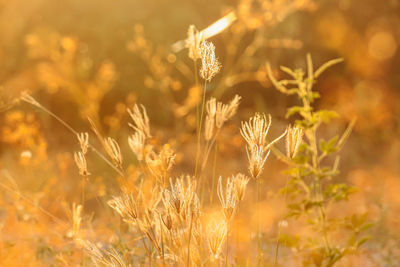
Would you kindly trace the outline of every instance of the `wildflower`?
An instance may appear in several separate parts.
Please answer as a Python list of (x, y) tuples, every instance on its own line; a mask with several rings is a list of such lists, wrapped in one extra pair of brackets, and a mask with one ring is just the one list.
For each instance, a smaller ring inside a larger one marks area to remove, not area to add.
[(215, 55), (215, 47), (212, 43), (207, 41), (203, 41), (201, 44), (200, 48), (201, 52), (202, 65), (200, 71), (201, 77), (205, 80), (209, 82), (210, 82), (213, 77), (220, 71), (221, 66), (218, 60)]
[(225, 193), (223, 188), (222, 181), (222, 177), (219, 177), (218, 186), (218, 196), (220, 201), (223, 208), (224, 215), (227, 222), (231, 219), (236, 209), (237, 205), (237, 200), (234, 181), (230, 178), (227, 179)]
[(83, 153), (81, 152), (75, 152), (74, 155), (74, 159), (77, 166), (79, 170), (79, 174), (83, 176), (87, 176), (90, 175), (90, 174), (87, 169), (87, 164), (86, 159)]
[(141, 105), (142, 110), (140, 110), (139, 105), (135, 104), (132, 110), (127, 110), (129, 114), (133, 121), (134, 121), (135, 125), (129, 123), (129, 126), (138, 131), (142, 132), (146, 137), (147, 138), (151, 138), (149, 120), (145, 107)]
[(292, 158), (294, 158), (296, 156), (298, 149), (298, 148), (302, 141), (303, 134), (303, 130), (300, 128), (296, 126), (295, 127), (289, 126), (287, 130), (286, 143), (287, 153), (287, 157)]

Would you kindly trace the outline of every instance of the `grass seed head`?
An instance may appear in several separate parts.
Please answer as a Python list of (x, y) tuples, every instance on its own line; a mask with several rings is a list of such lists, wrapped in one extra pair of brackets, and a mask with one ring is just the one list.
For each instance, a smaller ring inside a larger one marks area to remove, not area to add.
[(257, 179), (263, 170), (265, 162), (269, 155), (270, 151), (270, 149), (266, 152), (263, 146), (256, 145), (252, 147), (247, 146), (247, 153), (249, 161), (249, 171), (251, 175), (254, 179)]
[(238, 201), (242, 201), (244, 198), (247, 185), (249, 181), (249, 178), (246, 176), (240, 173), (239, 173), (233, 177), (233, 182), (235, 187), (236, 197)]
[(195, 26), (194, 25), (190, 25), (188, 31), (188, 36), (186, 40), (186, 47), (189, 49), (188, 54), (189, 58), (190, 58), (195, 61), (201, 57), (201, 51), (200, 47), (202, 42), (204, 41), (203, 34), (197, 30)]
[(134, 123), (135, 124), (129, 124), (132, 128), (143, 133), (146, 137), (147, 138), (151, 138), (150, 129), (149, 119), (145, 108), (142, 104), (141, 106), (141, 110), (137, 104), (135, 104), (132, 110), (129, 109), (127, 110)]
[(88, 150), (89, 144), (89, 135), (86, 131), (85, 133), (78, 133), (77, 136), (81, 149), (82, 152), (85, 156)]
[(118, 145), (117, 141), (110, 137), (104, 139), (104, 147), (107, 153), (113, 161), (116, 166), (117, 167), (121, 169), (122, 169), (122, 156), (119, 145)]
[(248, 122), (242, 122), (242, 126), (240, 131), (242, 136), (246, 141), (249, 147), (253, 147), (255, 146), (262, 147), (266, 147), (266, 141), (267, 135), (271, 125), (271, 117), (272, 116), (268, 115), (268, 120), (265, 114), (256, 113)]
[(210, 82), (213, 77), (220, 71), (221, 67), (221, 65), (215, 55), (215, 48), (214, 44), (208, 41), (203, 41), (201, 44), (200, 49), (201, 53), (202, 65), (200, 70), (200, 74), (202, 78), (208, 82)]
[(120, 196), (115, 196), (110, 200), (107, 203), (110, 207), (114, 209), (123, 219), (129, 222), (135, 221), (138, 217), (138, 209), (137, 204), (132, 194), (130, 193), (125, 193)]
[(226, 183), (225, 190), (224, 190), (222, 182), (222, 177), (219, 177), (218, 184), (218, 189), (217, 193), (222, 206), (224, 215), (227, 222), (229, 222), (232, 218), (236, 210), (237, 206), (238, 199), (237, 199), (235, 187), (234, 180), (230, 178), (227, 179)]
[(229, 104), (223, 104), (222, 102), (218, 102), (217, 104), (216, 115), (216, 124), (217, 128), (221, 128), (225, 122), (232, 118), (236, 113), (238, 108), (241, 97), (237, 95), (235, 95), (235, 97), (231, 100)]
[(228, 229), (225, 220), (215, 221), (210, 222), (207, 227), (207, 236), (208, 246), (210, 250), (211, 256), (211, 258), (213, 261), (218, 259), (221, 252), (222, 247), (226, 238)]
[(145, 147), (146, 137), (144, 133), (140, 131), (136, 131), (135, 133), (128, 137), (128, 143), (131, 149), (136, 156), (139, 161), (141, 161), (144, 159), (145, 155)]
[(91, 175), (90, 174), (87, 169), (87, 164), (86, 159), (83, 153), (84, 152), (75, 152), (74, 155), (74, 159), (77, 166), (79, 170), (79, 174), (85, 177), (89, 175)]
[(208, 141), (212, 139), (214, 131), (215, 120), (213, 116), (207, 115), (206, 117), (205, 124), (205, 128), (204, 137), (206, 141)]
[(302, 141), (303, 134), (303, 130), (300, 128), (296, 126), (292, 127), (292, 126), (287, 127), (286, 143), (287, 157), (293, 159), (296, 155), (299, 147)]

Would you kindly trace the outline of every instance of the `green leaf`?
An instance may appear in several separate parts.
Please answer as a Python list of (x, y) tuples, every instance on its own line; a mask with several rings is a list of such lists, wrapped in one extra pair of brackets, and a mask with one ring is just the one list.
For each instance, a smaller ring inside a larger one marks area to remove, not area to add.
[(290, 108), (289, 108), (285, 116), (287, 118), (288, 118), (297, 113), (302, 113), (300, 112), (304, 111), (304, 108), (300, 106), (295, 106)]
[(367, 242), (367, 241), (371, 239), (371, 237), (367, 236), (365, 237), (364, 237), (359, 240), (355, 243), (355, 247), (358, 248), (363, 244)]
[(349, 186), (345, 184), (330, 184), (332, 185), (328, 185), (325, 190), (324, 193), (325, 198), (330, 198), (337, 202), (343, 200), (348, 200), (349, 195), (356, 192), (356, 188), (354, 187)]
[(334, 111), (325, 110), (321, 110), (315, 113), (315, 114), (319, 121), (321, 121), (328, 124), (331, 119), (339, 117), (339, 115)]
[(334, 65), (340, 63), (344, 61), (342, 58), (337, 58), (339, 59), (334, 59), (329, 61), (325, 63), (317, 69), (318, 70), (314, 72), (315, 79), (316, 78), (324, 72), (325, 70)]
[(338, 140), (338, 136), (335, 136), (327, 142), (324, 142), (326, 141), (322, 139), (320, 142), (320, 143), (319, 147), (322, 152), (329, 155), (330, 154), (336, 152), (337, 150), (336, 146), (335, 146)]

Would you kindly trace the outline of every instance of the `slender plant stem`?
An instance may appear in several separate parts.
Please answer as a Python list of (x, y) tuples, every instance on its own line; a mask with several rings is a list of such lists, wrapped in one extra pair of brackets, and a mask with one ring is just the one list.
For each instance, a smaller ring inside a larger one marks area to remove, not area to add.
[(202, 99), (202, 105), (200, 115), (200, 119), (198, 127), (197, 144), (196, 162), (195, 169), (195, 177), (197, 177), (198, 167), (200, 155), (201, 141), (202, 124), (203, 120), (204, 111), (205, 105), (205, 101), (207, 86), (207, 82), (205, 79), (204, 85)]
[(86, 177), (84, 176), (82, 176), (82, 180), (81, 197), (82, 209), (84, 212), (85, 202), (85, 189), (86, 179), (85, 181)]
[(226, 254), (225, 265), (226, 267), (228, 266), (228, 262), (229, 246), (229, 228), (230, 230), (229, 224), (229, 220), (227, 223), (227, 228), (226, 243)]
[(43, 213), (54, 220), (56, 222), (66, 227), (68, 227), (70, 226), (59, 218), (49, 212), (37, 204), (36, 204), (31, 200), (23, 195), (19, 192), (15, 190), (14, 190), (7, 186), (1, 183), (0, 182), (0, 187), (1, 187), (6, 190), (17, 195), (17, 196), (25, 201), (32, 206), (37, 208)]
[[(55, 119), (68, 129), (68, 130), (76, 135), (79, 133), (75, 130), (68, 124), (54, 113), (53, 112), (49, 110), (38, 102), (36, 101), (37, 104), (33, 104), (30, 102), (26, 102), (33, 105), (39, 108), (46, 113)], [(90, 148), (104, 161), (113, 169), (120, 175), (123, 177), (125, 177), (124, 173), (120, 170), (113, 164), (100, 152), (96, 149), (93, 145), (89, 144), (89, 148)]]
[(260, 230), (260, 182), (259, 177), (256, 181), (257, 193), (257, 231), (257, 266), (259, 266), (260, 260), (261, 249)]
[(216, 172), (216, 168), (218, 147), (218, 143), (215, 144), (214, 153), (213, 168), (212, 181), (211, 188), (210, 201), (211, 205), (213, 203), (214, 189), (215, 180)]
[[(322, 231), (325, 247), (325, 249), (328, 253), (330, 250), (330, 244), (329, 239), (327, 235), (326, 224), (326, 214), (323, 206), (324, 198), (322, 193), (322, 189), (320, 179), (320, 173), (318, 149), (317, 145), (316, 130), (317, 126), (315, 126), (308, 130), (307, 136), (309, 140), (312, 151), (312, 164), (314, 170), (316, 171), (314, 180), (315, 188), (315, 192), (318, 203), (318, 207), (320, 214), (320, 219), (322, 226)], [(313, 115), (311, 107), (310, 102), (305, 96), (302, 99), (304, 107), (306, 107), (307, 112), (306, 113), (306, 119), (311, 120)]]
[[(198, 75), (198, 71), (197, 60), (193, 60), (194, 68), (195, 85), (196, 89), (197, 90), (199, 86)], [(196, 126), (198, 130), (199, 123), (198, 125), (199, 121), (199, 106), (197, 103), (196, 108), (196, 121), (197, 125)]]
[(187, 267), (191, 266), (190, 265), (190, 247), (192, 227), (193, 219), (193, 215), (191, 215), (190, 222), (189, 233), (188, 240), (187, 255)]
[[(277, 262), (279, 253), (280, 240), (281, 230), (281, 222), (278, 222), (278, 232), (276, 244), (275, 256), (274, 261), (274, 265), (272, 266), (276, 267)], [(284, 204), (286, 207), (287, 195), (287, 191), (288, 187), (289, 179), (287, 176), (286, 178), (284, 194)]]

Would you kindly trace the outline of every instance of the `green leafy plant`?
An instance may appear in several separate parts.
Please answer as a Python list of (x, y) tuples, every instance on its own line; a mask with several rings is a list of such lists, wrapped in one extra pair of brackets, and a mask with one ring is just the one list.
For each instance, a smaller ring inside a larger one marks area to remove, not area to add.
[[(286, 155), (274, 149), (279, 158), (285, 161), (288, 165), (286, 172), (289, 178), (286, 185), (282, 190), (287, 200), (287, 218), (304, 221), (310, 232), (309, 236), (294, 237), (290, 245), (295, 247), (299, 251), (305, 254), (303, 261), (303, 266), (332, 266), (347, 254), (355, 252), (368, 238), (364, 233), (373, 225), (368, 221), (367, 214), (354, 214), (347, 217), (337, 218), (331, 214), (333, 204), (348, 200), (350, 195), (357, 189), (344, 183), (339, 183), (332, 179), (339, 174), (339, 153), (343, 147), (353, 128), (356, 120), (352, 121), (341, 136), (335, 136), (328, 140), (324, 140), (318, 136), (318, 130), (323, 124), (327, 124), (334, 118), (339, 117), (336, 112), (329, 110), (317, 110), (313, 105), (316, 99), (320, 97), (319, 93), (313, 90), (314, 85), (321, 74), (330, 67), (343, 61), (342, 59), (330, 60), (314, 71), (313, 63), (310, 55), (307, 55), (307, 71), (283, 67), (279, 68), (291, 78), (278, 81), (273, 77), (269, 63), (267, 67), (269, 78), (276, 89), (287, 95), (295, 95), (300, 101), (300, 105), (291, 107), (287, 110), (286, 118), (299, 116), (295, 123), (296, 133), (288, 132), (287, 141), (287, 151)], [(279, 243), (283, 240), (279, 234), (276, 251), (276, 258), (278, 257)], [(345, 234), (345, 238), (335, 238), (338, 233)], [(304, 132), (304, 141), (302, 137)]]

